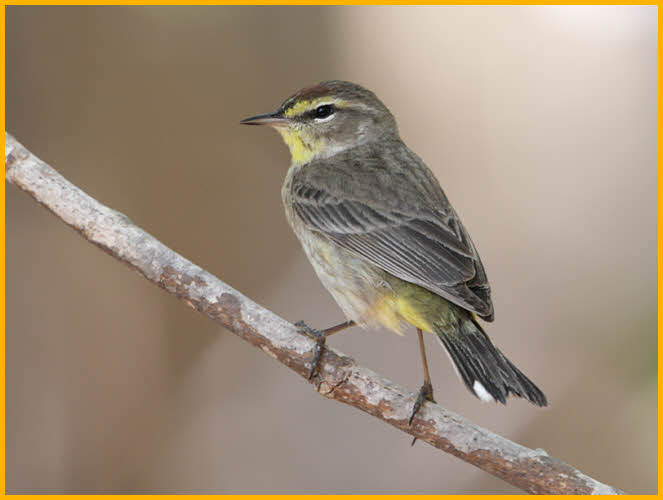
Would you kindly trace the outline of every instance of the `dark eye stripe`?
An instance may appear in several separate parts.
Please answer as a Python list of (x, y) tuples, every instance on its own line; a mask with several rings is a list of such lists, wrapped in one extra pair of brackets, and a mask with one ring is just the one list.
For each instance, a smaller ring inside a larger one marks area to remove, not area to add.
[[(326, 104), (320, 105), (315, 108), (299, 114), (290, 116), (291, 119), (302, 121), (301, 120), (306, 121), (316, 119), (323, 119), (331, 115), (337, 111), (336, 105), (329, 103), (331, 104)], [(287, 101), (281, 106), (280, 111), (281, 114), (287, 114), (289, 110), (295, 106), (298, 102), (293, 100), (292, 102)]]

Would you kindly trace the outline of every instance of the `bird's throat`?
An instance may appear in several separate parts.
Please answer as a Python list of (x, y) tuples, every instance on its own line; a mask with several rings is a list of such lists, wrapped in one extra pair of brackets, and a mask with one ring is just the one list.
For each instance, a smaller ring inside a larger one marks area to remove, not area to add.
[(311, 137), (306, 137), (304, 133), (301, 131), (288, 128), (278, 128), (278, 130), (289, 149), (291, 154), (292, 164), (299, 165), (306, 163), (314, 157), (318, 152), (321, 146), (321, 140)]

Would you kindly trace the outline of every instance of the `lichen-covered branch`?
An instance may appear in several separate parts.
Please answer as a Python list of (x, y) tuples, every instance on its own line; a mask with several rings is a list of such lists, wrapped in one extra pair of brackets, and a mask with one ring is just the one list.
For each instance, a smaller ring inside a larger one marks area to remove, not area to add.
[[(131, 222), (126, 216), (103, 205), (72, 184), (22, 146), (13, 136), (5, 133), (6, 180), (27, 193), (87, 239), (115, 258), (124, 262), (165, 290), (246, 340), (303, 377), (307, 375), (315, 341), (299, 332), (295, 326), (255, 303), (217, 278), (173, 251)], [(353, 406), (413, 436), (474, 465), (528, 492), (542, 494), (618, 494), (623, 492), (592, 479), (569, 465), (549, 456), (542, 450), (531, 450), (475, 425), (461, 417), (436, 405), (427, 403), (417, 414), (410, 427), (407, 418), (414, 402), (414, 394), (358, 364), (354, 360), (331, 348), (326, 348), (321, 360), (320, 373), (312, 380), (316, 390), (324, 396)]]

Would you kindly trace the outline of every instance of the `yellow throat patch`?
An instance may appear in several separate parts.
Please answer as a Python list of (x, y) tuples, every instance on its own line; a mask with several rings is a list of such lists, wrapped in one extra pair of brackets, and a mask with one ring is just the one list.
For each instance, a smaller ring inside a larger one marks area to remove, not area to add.
[(310, 160), (315, 154), (321, 146), (321, 140), (310, 137), (306, 140), (308, 135), (301, 130), (288, 127), (280, 127), (277, 129), (284, 141), (289, 148), (293, 164), (303, 164)]

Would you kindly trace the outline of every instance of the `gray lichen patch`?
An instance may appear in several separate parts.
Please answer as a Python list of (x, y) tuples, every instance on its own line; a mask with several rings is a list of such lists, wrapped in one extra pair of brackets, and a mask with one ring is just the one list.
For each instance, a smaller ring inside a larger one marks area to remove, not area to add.
[(242, 302), (241, 312), (242, 317), (246, 324), (263, 334), (276, 349), (287, 349), (295, 352), (300, 355), (310, 352), (313, 348), (315, 344), (313, 340), (298, 332), (296, 328), (288, 322), (276, 315), (268, 311), (248, 299)]

